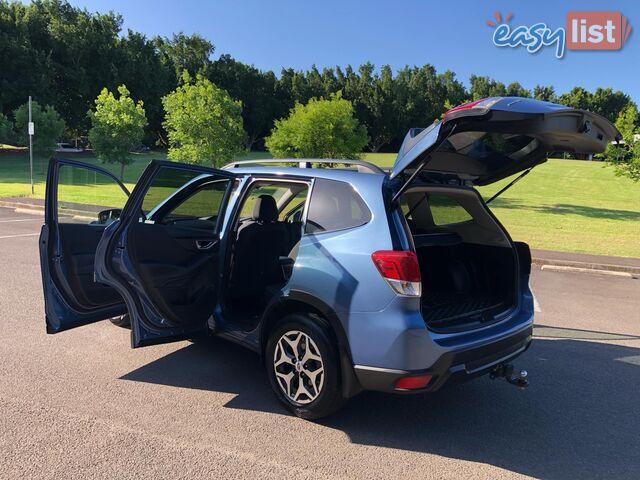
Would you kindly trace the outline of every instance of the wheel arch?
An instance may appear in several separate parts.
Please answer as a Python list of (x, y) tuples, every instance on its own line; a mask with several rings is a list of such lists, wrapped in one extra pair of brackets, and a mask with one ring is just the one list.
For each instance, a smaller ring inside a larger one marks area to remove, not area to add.
[(269, 332), (277, 324), (280, 319), (289, 314), (296, 313), (303, 313), (311, 315), (320, 323), (324, 324), (336, 343), (338, 348), (341, 374), (341, 380), (343, 395), (348, 398), (358, 394), (362, 389), (355, 375), (348, 338), (340, 320), (334, 309), (320, 299), (308, 293), (299, 291), (290, 291), (287, 296), (280, 297), (268, 306), (262, 318), (259, 339), (260, 355), (264, 357)]

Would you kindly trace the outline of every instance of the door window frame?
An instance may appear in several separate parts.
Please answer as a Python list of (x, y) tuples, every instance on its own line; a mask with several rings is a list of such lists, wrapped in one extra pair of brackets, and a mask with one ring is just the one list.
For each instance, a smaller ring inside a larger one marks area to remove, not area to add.
[(47, 176), (47, 180), (45, 198), (45, 214), (44, 223), (48, 225), (59, 224), (58, 212), (59, 174), (60, 170), (63, 166), (67, 166), (89, 170), (105, 175), (112, 179), (124, 192), (127, 196), (127, 200), (124, 204), (128, 203), (131, 197), (131, 193), (119, 179), (109, 171), (93, 165), (81, 162), (53, 157), (51, 161), (55, 162), (55, 168), (51, 169)]
[[(120, 219), (122, 224), (129, 222), (132, 216), (138, 216), (141, 210), (145, 197), (152, 185), (152, 181), (156, 177), (158, 172), (165, 168), (188, 171), (195, 171), (203, 174), (218, 175), (223, 178), (227, 178), (229, 182), (221, 203), (216, 228), (214, 233), (220, 233), (223, 224), (222, 220), (226, 213), (233, 188), (233, 181), (239, 177), (237, 175), (227, 171), (214, 168), (168, 161), (153, 160), (138, 181), (136, 187), (142, 184), (142, 189), (135, 188), (123, 210)], [(174, 196), (178, 189), (162, 201), (165, 202)]]
[(229, 229), (235, 231), (243, 205), (249, 194), (253, 189), (253, 184), (263, 182), (289, 184), (294, 183), (298, 183), (307, 185), (307, 195), (303, 211), (302, 219), (303, 235), (304, 233), (311, 194), (315, 180), (314, 178), (278, 176), (276, 177), (268, 175), (250, 175), (243, 187), (239, 195), (229, 222)]

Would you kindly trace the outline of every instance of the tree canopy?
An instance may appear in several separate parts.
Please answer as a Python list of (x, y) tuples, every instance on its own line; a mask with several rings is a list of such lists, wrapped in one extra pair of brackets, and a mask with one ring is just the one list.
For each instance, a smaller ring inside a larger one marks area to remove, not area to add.
[[(41, 106), (38, 102), (32, 101), (32, 120), (34, 124), (35, 134), (33, 137), (33, 150), (38, 156), (47, 157), (51, 155), (55, 150), (57, 142), (60, 138), (65, 128), (65, 124), (56, 110), (51, 105), (45, 105)], [(28, 102), (18, 107), (14, 112), (15, 124), (15, 128), (18, 141), (21, 145), (28, 145), (29, 141), (28, 132)]]
[(95, 100), (95, 111), (89, 111), (92, 126), (89, 132), (89, 139), (96, 155), (101, 161), (108, 163), (119, 163), (121, 167), (120, 172), (120, 180), (124, 178), (124, 166), (132, 162), (130, 151), (139, 145), (144, 135), (144, 129), (147, 124), (145, 112), (142, 101), (135, 103), (125, 85), (120, 85), (118, 89), (118, 98), (105, 87)]
[(164, 125), (167, 131), (169, 142), (168, 159), (219, 166), (232, 160), (234, 156), (244, 150), (246, 134), (243, 128), (241, 102), (233, 100), (225, 90), (219, 88), (199, 73), (194, 82), (185, 70), (183, 74), (183, 84), (162, 99), (166, 115)]
[(637, 125), (638, 117), (638, 112), (635, 106), (631, 104), (623, 109), (619, 114), (615, 122), (615, 126), (620, 132), (622, 136), (622, 142), (619, 144), (610, 144), (607, 149), (606, 160), (615, 166), (617, 174), (629, 177), (635, 181), (640, 181), (640, 140), (638, 137), (640, 130)]
[(328, 99), (310, 99), (306, 105), (296, 104), (287, 118), (276, 121), (274, 130), (266, 140), (266, 146), (275, 158), (310, 158), (355, 159), (360, 158), (363, 148), (369, 140), (366, 129), (354, 116), (354, 110), (352, 104), (338, 93), (333, 95)]
[(232, 99), (240, 101), (247, 147), (260, 149), (276, 120), (285, 117), (297, 103), (305, 104), (312, 98), (328, 98), (339, 91), (352, 104), (355, 117), (367, 128), (369, 139), (366, 149), (373, 151), (396, 151), (409, 128), (429, 125), (449, 107), (488, 96), (513, 95), (532, 97), (590, 110), (614, 121), (625, 107), (633, 103), (627, 94), (604, 86), (592, 92), (578, 86), (567, 92), (556, 92), (552, 86), (538, 85), (531, 90), (516, 82), (503, 82), (486, 76), (472, 75), (466, 84), (451, 71), (438, 72), (433, 65), (410, 66), (394, 69), (387, 65), (375, 66), (368, 62), (359, 66), (311, 67), (306, 70), (283, 68), (280, 72), (264, 71), (223, 54), (214, 59), (215, 48), (212, 41), (199, 35), (180, 32), (167, 36), (148, 37), (132, 30), (122, 31), (123, 20), (116, 12), (95, 13), (73, 6), (65, 0), (40, 0), (28, 3), (0, 0), (0, 113), (8, 116), (31, 95), (42, 104), (53, 106), (66, 123), (69, 137), (82, 136), (88, 131), (90, 123), (86, 113), (104, 87), (114, 92), (118, 85), (126, 84), (133, 98), (143, 100), (148, 120), (144, 142), (167, 146), (162, 98), (181, 84), (184, 70), (193, 78), (199, 74), (229, 93)]
[(0, 144), (8, 144), (14, 141), (13, 124), (4, 114), (0, 113)]

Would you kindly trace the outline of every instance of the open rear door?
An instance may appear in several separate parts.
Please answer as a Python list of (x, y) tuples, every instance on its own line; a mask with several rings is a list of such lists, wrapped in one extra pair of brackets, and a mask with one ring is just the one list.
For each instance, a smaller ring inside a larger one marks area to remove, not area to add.
[(456, 180), (475, 185), (486, 185), (545, 162), (548, 154), (554, 152), (569, 152), (590, 154), (603, 152), (608, 143), (620, 139), (620, 134), (608, 120), (596, 114), (548, 102), (518, 97), (492, 97), (456, 107), (446, 113), (443, 120), (424, 130), (412, 129), (405, 138), (390, 175), (391, 179), (401, 175), (408, 175), (404, 182), (409, 182), (419, 173), (438, 183), (446, 183)]
[(153, 161), (143, 173), (123, 211), (120, 221), (106, 231), (99, 245), (96, 260), (96, 278), (118, 290), (127, 303), (132, 327), (131, 339), (133, 348), (174, 341), (192, 337), (204, 331), (218, 301), (222, 249), (220, 243), (223, 218), (236, 175), (226, 171), (172, 162)]
[(45, 222), (41, 230), (39, 245), (45, 304), (45, 312), (47, 332), (54, 333), (126, 313), (126, 307), (121, 296), (112, 288), (94, 281), (94, 259), (98, 243), (106, 227), (117, 220), (129, 194), (125, 186), (106, 170), (90, 165), (68, 160), (52, 159), (49, 164), (45, 205)]

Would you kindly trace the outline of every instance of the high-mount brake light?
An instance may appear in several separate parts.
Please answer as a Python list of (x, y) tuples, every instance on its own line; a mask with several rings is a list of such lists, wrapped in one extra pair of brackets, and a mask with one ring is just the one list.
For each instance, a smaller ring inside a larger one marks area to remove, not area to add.
[[(450, 109), (445, 112), (444, 117), (445, 119), (452, 114), (467, 110), (476, 109), (481, 109), (486, 110), (490, 108), (503, 98), (500, 97), (487, 97), (474, 101), (459, 105)], [(468, 113), (473, 114), (472, 111)]]
[(462, 104), (452, 108), (446, 111), (444, 115), (445, 117), (450, 114), (458, 111), (465, 110), (473, 108), (477, 105), (485, 100), (486, 99), (481, 99), (479, 100)]
[(411, 251), (377, 251), (372, 254), (372, 261), (382, 276), (396, 293), (403, 296), (417, 297), (421, 296), (421, 277), (418, 259), (415, 253)]

